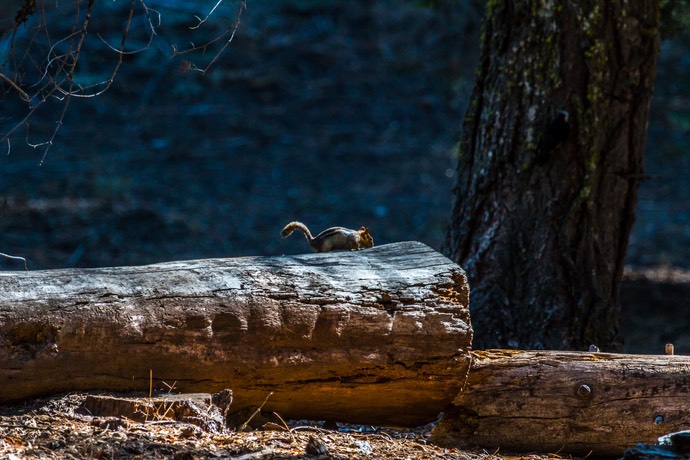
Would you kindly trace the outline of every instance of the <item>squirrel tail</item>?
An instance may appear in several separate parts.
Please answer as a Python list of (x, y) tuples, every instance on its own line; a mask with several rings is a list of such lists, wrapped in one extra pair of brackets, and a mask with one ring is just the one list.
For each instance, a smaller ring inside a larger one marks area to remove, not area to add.
[(304, 234), (307, 240), (310, 242), (313, 240), (313, 236), (307, 227), (300, 222), (294, 221), (287, 224), (280, 233), (282, 238), (285, 238), (289, 236), (296, 230), (301, 230)]

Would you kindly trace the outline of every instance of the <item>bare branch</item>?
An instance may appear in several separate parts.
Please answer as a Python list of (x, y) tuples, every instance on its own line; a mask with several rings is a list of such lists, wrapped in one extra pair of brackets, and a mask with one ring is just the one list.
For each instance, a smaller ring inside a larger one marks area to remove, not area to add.
[(21, 98), (27, 102), (31, 101), (28, 95), (28, 94), (23, 91), (13, 80), (7, 77), (4, 73), (0, 72), (0, 79), (4, 80), (5, 81), (12, 86), (12, 88), (20, 94)]
[[(160, 26), (160, 13), (154, 10), (149, 9), (142, 0), (141, 2), (147, 17), (147, 21), (151, 30), (147, 44), (141, 48), (133, 51), (125, 51), (124, 47), (128, 32), (130, 31), (136, 0), (132, 0), (130, 7), (128, 20), (123, 33), (120, 48), (116, 48), (108, 43), (100, 34), (97, 34), (101, 41), (113, 51), (119, 54), (120, 58), (117, 67), (121, 66), (122, 60), (122, 55), (131, 55), (139, 53), (151, 47), (151, 45), (156, 34), (155, 27), (152, 23), (150, 16), (149, 11), (153, 11), (158, 14), (158, 21)], [(114, 75), (117, 71), (114, 71), (113, 78)]]
[[(156, 35), (156, 31), (157, 27), (160, 27), (161, 23), (161, 14), (159, 11), (149, 8), (146, 4), (144, 0), (141, 0), (141, 4), (146, 14), (147, 19), (149, 26), (151, 30), (151, 36)], [(154, 27), (151, 17), (150, 12), (154, 12), (158, 18), (158, 25)]]
[(221, 55), (233, 40), (238, 29), (240, 24), (240, 20), (243, 12), (246, 7), (246, 0), (243, 0), (241, 5), (238, 11), (237, 18), (232, 29), (230, 37), (208, 65), (206, 67), (203, 71), (204, 75), (208, 71), (213, 64), (215, 64)]
[[(195, 66), (190, 62), (185, 65), (186, 70), (194, 70), (204, 74), (209, 70), (212, 65), (216, 63), (219, 58), (232, 41), (239, 27), (243, 11), (246, 10), (246, 0), (242, 0), (241, 4), (237, 12), (236, 20), (228, 27), (224, 33), (207, 42), (202, 45), (197, 46), (192, 43), (192, 47), (183, 51), (178, 51), (173, 45), (173, 55), (182, 55), (194, 51), (202, 50), (205, 51), (209, 46), (218, 42), (229, 34), (229, 37), (221, 48), (206, 67), (202, 69)], [(212, 11), (217, 7), (220, 2), (218, 2)]]
[[(118, 54), (118, 61), (109, 79), (104, 82), (106, 86), (102, 90), (92, 94), (84, 95), (74, 95), (77, 97), (95, 97), (107, 91), (111, 86), (123, 62), (123, 55), (128, 54), (124, 50), (128, 33), (130, 29), (135, 7), (136, 0), (131, 0), (131, 2), (128, 19), (123, 34), (119, 50), (116, 50)], [(152, 35), (151, 33), (146, 49), (150, 46), (152, 40), (155, 33), (152, 28)]]
[[(7, 156), (11, 151), (11, 136), (16, 135), (20, 127), (26, 128), (26, 146), (44, 149), (40, 164), (44, 162), (65, 120), (67, 111), (73, 98), (89, 98), (99, 96), (111, 88), (122, 67), (125, 55), (132, 55), (150, 48), (162, 22), (162, 12), (148, 6), (153, 0), (130, 0), (129, 11), (119, 45), (115, 44), (107, 35), (95, 34), (109, 51), (116, 53), (117, 57), (110, 74), (101, 81), (81, 84), (77, 66), (84, 51), (89, 50), (89, 42), (87, 37), (96, 0), (76, 0), (70, 3), (73, 13), (73, 18), (65, 33), (52, 37), (51, 0), (37, 0), (31, 15), (25, 13), (26, 26), (20, 28), (16, 22), (5, 55), (0, 57), (0, 84), (6, 84), (28, 104), (28, 109), (19, 121), (14, 120), (5, 132), (0, 132), (0, 142), (7, 140)], [(239, 27), (243, 11), (247, 8), (246, 0), (241, 0), (236, 15), (221, 33), (199, 46), (193, 45), (181, 52), (173, 45), (173, 56), (198, 51), (204, 53), (212, 46), (217, 51), (208, 64), (199, 68), (187, 60), (181, 65), (183, 70), (194, 70), (204, 74), (216, 63), (232, 41)], [(47, 139), (41, 138), (31, 142), (29, 120), (52, 99), (62, 105), (58, 110), (57, 119)], [(143, 25), (147, 39), (144, 45), (130, 51), (125, 46), (132, 29), (135, 13), (143, 15)], [(205, 17), (194, 16), (197, 22), (189, 30), (198, 30), (213, 16), (218, 16), (227, 3), (222, 0), (213, 0), (213, 4)], [(193, 14), (191, 6), (179, 3)], [(63, 2), (56, 2), (52, 8), (59, 8)], [(170, 3), (162, 2), (167, 7)]]
[(202, 24), (208, 20), (208, 19), (222, 2), (224, 0), (218, 0), (218, 1), (209, 12), (204, 19), (202, 19), (195, 15), (195, 18), (200, 22), (195, 26), (191, 26), (190, 29), (195, 30), (193, 29), (198, 29)]
[[(48, 152), (52, 146), (55, 138), (64, 121), (65, 116), (70, 104), (74, 86), (74, 81), (73, 77), (82, 47), (85, 38), (92, 13), (95, 0), (89, 0), (86, 16), (82, 24), (81, 31), (79, 35), (79, 39), (74, 50), (74, 56), (67, 75), (67, 80), (69, 83), (69, 89), (65, 95), (65, 102), (59, 118), (49, 140), (42, 145), (46, 145), (41, 159), (38, 165), (43, 165)], [(59, 90), (61, 89), (59, 85), (55, 86)], [(75, 22), (78, 15), (78, 13), (75, 17)], [(69, 49), (72, 50), (72, 45)]]

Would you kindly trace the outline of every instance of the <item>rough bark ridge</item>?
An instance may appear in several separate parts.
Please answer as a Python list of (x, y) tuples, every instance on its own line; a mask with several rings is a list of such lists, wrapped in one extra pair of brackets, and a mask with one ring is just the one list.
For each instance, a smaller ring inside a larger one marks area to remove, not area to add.
[(233, 392), (232, 411), (260, 405), (272, 391), (264, 408), (290, 418), (330, 419), (375, 424), (419, 425), (434, 420), (460, 389), (468, 368), (472, 333), (469, 321), (469, 293), (464, 272), (457, 265), (422, 243), (409, 242), (386, 245), (362, 251), (291, 256), (204, 260), (166, 263), (147, 266), (0, 273), (0, 402), (77, 390), (145, 390), (149, 389), (149, 370), (153, 371), (156, 387), (175, 384), (175, 391), (215, 393), (229, 387)]
[[(465, 119), (460, 147), (454, 207), (444, 251), (466, 269), (472, 287), (475, 348), (586, 348), (591, 342), (610, 350), (620, 347), (618, 289), (629, 232), (633, 222), (637, 186), (641, 177), (648, 108), (653, 87), (658, 41), (656, 0), (549, 2), (522, 0), (488, 2), (484, 27), (482, 56), (472, 100)], [(561, 109), (569, 112), (569, 136), (559, 146), (552, 125)]]

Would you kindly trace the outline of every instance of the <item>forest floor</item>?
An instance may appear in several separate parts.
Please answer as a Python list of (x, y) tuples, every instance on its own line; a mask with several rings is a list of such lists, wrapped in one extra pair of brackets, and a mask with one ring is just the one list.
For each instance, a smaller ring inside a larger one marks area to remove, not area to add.
[(540, 459), (544, 456), (526, 455), (522, 457), (497, 455), (491, 453), (439, 447), (429, 442), (430, 427), (403, 430), (341, 424), (325, 429), (322, 422), (293, 421), (269, 430), (253, 430), (242, 432), (218, 430), (194, 424), (158, 419), (140, 422), (117, 417), (94, 417), (78, 413), (85, 394), (71, 394), (37, 401), (28, 407), (0, 409), (0, 457), (7, 459), (27, 458), (46, 459), (92, 459), (167, 458), (179, 460), (196, 459), (235, 459), (250, 460), (273, 459), (368, 459), (372, 458), (405, 459), (433, 459), (492, 460), (502, 458)]
[[(138, 13), (128, 37), (128, 49), (146, 49), (126, 56), (112, 88), (96, 98), (72, 100), (54, 143), (42, 162), (45, 149), (29, 145), (49, 139), (65, 101), (53, 101), (38, 108), (25, 128), (11, 138), (11, 150), (0, 158), (0, 251), (26, 257), (30, 269), (132, 265), (171, 260), (306, 252), (303, 238), (280, 239), (277, 232), (290, 220), (301, 219), (315, 231), (334, 225), (370, 227), (377, 244), (413, 239), (441, 248), (450, 211), (455, 170), (454, 153), (478, 55), (480, 11), (469, 3), (449, 9), (446, 2), (427, 2), (376, 1), (362, 2), (287, 0), (278, 2), (250, 1), (234, 40), (204, 76), (190, 69), (186, 59), (201, 68), (216, 56), (219, 47), (170, 59), (173, 43), (180, 49), (223, 32), (234, 20), (239, 2), (227, 2), (196, 32), (194, 14), (205, 17), (194, 2), (168, 2), (176, 8), (163, 11), (157, 36), (149, 47), (145, 17)], [(690, 154), (690, 94), (686, 91), (690, 62), (687, 44), (679, 40), (663, 42), (650, 125), (646, 169), (650, 178), (641, 185), (637, 220), (630, 242), (627, 271), (621, 294), (626, 352), (661, 353), (665, 342), (675, 342), (678, 353), (690, 353)], [(24, 410), (13, 408), (0, 418), (0, 453), (36, 458), (219, 457), (275, 448), (275, 458), (301, 458), (308, 433), (319, 433), (336, 458), (356, 458), (365, 440), (379, 458), (491, 458), (485, 453), (452, 452), (427, 444), (426, 431), (370, 433), (307, 431), (221, 435), (194, 430), (173, 440), (176, 428), (159, 425), (107, 428), (72, 412), (75, 395), (35, 402)], [(94, 16), (80, 61), (83, 82), (107, 80), (118, 58), (104, 43), (119, 44), (126, 17), (117, 1)], [(9, 90), (3, 99), (2, 133), (24, 117), (30, 108)], [(17, 43), (37, 43), (26, 56), (39, 56), (54, 44), (41, 34), (32, 34), (37, 18), (20, 32)], [(40, 78), (40, 59), (26, 59), (26, 79)], [(51, 28), (72, 27), (67, 14), (61, 21), (52, 16)], [(0, 269), (21, 269), (14, 261), (0, 260)], [(51, 29), (51, 37), (65, 36), (64, 31)], [(7, 50), (7, 36), (0, 43)]]

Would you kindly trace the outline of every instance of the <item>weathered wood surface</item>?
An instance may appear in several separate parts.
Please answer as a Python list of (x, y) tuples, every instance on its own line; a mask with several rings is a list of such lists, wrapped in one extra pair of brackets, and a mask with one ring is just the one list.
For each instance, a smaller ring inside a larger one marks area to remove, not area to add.
[(459, 390), (468, 367), (471, 338), (466, 277), (461, 268), (427, 246), (413, 241), (381, 246), (362, 251), (291, 256), (199, 260), (132, 267), (0, 273), (0, 403), (72, 390), (148, 390), (150, 368), (159, 388), (165, 382), (180, 391), (213, 393), (230, 387), (234, 394), (233, 408), (239, 409), (260, 404), (273, 391), (264, 408), (290, 418), (328, 419), (376, 424), (418, 425), (433, 420)]
[[(214, 395), (206, 393), (188, 393), (179, 395), (172, 394), (153, 397), (128, 397), (88, 394), (76, 412), (98, 417), (107, 417), (124, 418), (138, 422), (169, 420), (186, 422), (202, 426), (210, 424), (211, 431), (220, 432), (226, 425), (222, 414), (226, 408), (218, 404), (218, 398), (214, 401)], [(228, 401), (230, 404), (233, 398), (229, 396)]]
[(436, 442), (459, 447), (480, 446), (491, 450), (500, 448), (501, 452), (535, 452), (620, 457), (626, 448), (641, 442), (655, 442), (660, 435), (690, 427), (690, 357), (661, 355), (657, 356), (578, 352), (489, 350), (472, 352), (472, 364), (465, 388), (444, 413), (442, 421), (435, 427), (432, 436)]

